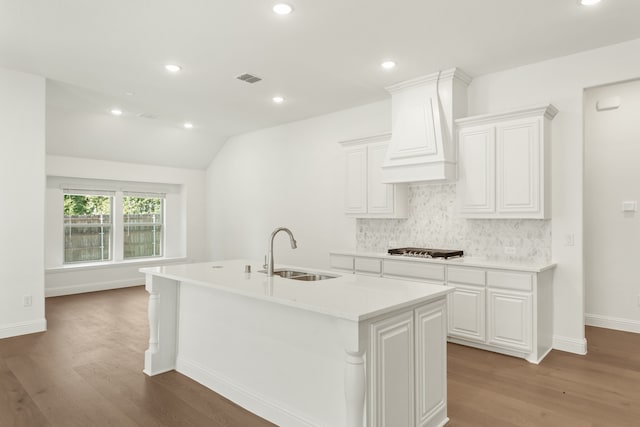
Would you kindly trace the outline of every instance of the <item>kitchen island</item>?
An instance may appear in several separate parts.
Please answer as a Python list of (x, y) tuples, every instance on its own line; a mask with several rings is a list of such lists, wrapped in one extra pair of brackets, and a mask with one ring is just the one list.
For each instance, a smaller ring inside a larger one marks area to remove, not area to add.
[[(447, 423), (446, 376), (446, 297), (452, 290), (448, 286), (347, 274), (319, 281), (299, 281), (260, 273), (260, 264), (242, 260), (225, 261), (143, 268), (149, 299), (150, 342), (145, 355), (145, 374), (150, 375), (177, 370), (251, 411), (281, 426), (395, 426), (441, 426)], [(248, 264), (252, 272), (245, 272)]]

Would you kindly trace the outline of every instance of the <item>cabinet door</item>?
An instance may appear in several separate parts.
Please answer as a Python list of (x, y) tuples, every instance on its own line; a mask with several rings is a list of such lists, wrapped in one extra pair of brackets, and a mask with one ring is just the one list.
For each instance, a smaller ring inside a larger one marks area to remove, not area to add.
[(482, 213), (495, 213), (495, 131), (493, 126), (481, 126), (461, 130), (459, 134), (459, 180), (457, 186), (459, 209), (461, 213), (477, 214)]
[(345, 212), (351, 214), (367, 213), (367, 150), (366, 146), (346, 148), (346, 179)]
[(370, 350), (368, 356), (372, 359), (366, 363), (371, 367), (369, 382), (369, 427), (383, 427), (414, 426), (414, 341), (413, 312), (409, 311), (371, 324), (370, 329)]
[[(446, 304), (443, 300), (428, 304), (415, 310), (415, 325), (416, 333), (415, 356), (415, 378), (416, 426), (423, 427), (437, 425), (442, 425), (442, 421), (446, 416), (447, 393), (446, 370), (446, 333), (447, 325)], [(394, 424), (398, 426), (405, 424)]]
[(368, 145), (368, 160), (367, 165), (368, 171), (367, 206), (369, 214), (390, 214), (394, 212), (394, 185), (382, 183), (382, 166), (387, 152), (388, 142), (373, 143)]
[(352, 256), (344, 255), (330, 254), (330, 258), (329, 263), (330, 269), (352, 273), (354, 272), (354, 257)]
[(509, 213), (520, 214), (524, 213), (535, 214), (540, 213), (541, 163), (541, 143), (540, 139), (541, 119), (535, 118), (501, 123), (496, 127), (497, 133), (497, 209), (499, 213)]
[(487, 290), (488, 344), (526, 352), (530, 352), (532, 348), (532, 293), (510, 291), (488, 288)]
[(455, 286), (455, 291), (448, 296), (448, 332), (449, 336), (462, 338), (478, 342), (484, 343), (486, 338), (485, 311), (485, 287), (464, 285), (449, 282), (448, 286)]
[(381, 276), (382, 264), (382, 259), (372, 258), (356, 257), (354, 264), (355, 273), (358, 274), (369, 275), (377, 277)]

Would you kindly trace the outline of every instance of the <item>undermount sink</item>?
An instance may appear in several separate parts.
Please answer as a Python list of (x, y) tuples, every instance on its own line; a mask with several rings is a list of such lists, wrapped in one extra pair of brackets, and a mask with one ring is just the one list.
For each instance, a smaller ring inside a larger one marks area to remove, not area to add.
[[(332, 275), (315, 273), (292, 270), (276, 269), (273, 273), (278, 276), (289, 279), (304, 281), (316, 281), (330, 279), (340, 277)], [(261, 273), (266, 273), (266, 270), (260, 270)]]

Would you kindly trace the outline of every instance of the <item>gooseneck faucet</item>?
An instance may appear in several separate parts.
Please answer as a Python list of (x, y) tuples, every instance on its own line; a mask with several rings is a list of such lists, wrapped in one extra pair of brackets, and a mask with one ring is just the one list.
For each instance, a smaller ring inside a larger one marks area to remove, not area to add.
[(285, 231), (289, 236), (292, 250), (297, 248), (297, 243), (292, 233), (288, 228), (284, 227), (278, 227), (271, 233), (267, 258), (267, 276), (274, 276), (274, 272), (273, 242), (275, 237), (277, 233), (281, 231)]

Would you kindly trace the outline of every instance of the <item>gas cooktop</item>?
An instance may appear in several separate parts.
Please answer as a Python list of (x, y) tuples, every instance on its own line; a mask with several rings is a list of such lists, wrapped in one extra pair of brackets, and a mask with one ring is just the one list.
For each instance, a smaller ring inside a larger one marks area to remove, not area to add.
[(446, 259), (454, 257), (462, 257), (464, 253), (462, 250), (431, 249), (429, 248), (416, 248), (407, 247), (403, 248), (389, 249), (388, 252), (390, 255), (409, 256), (413, 257), (430, 258), (442, 258)]

